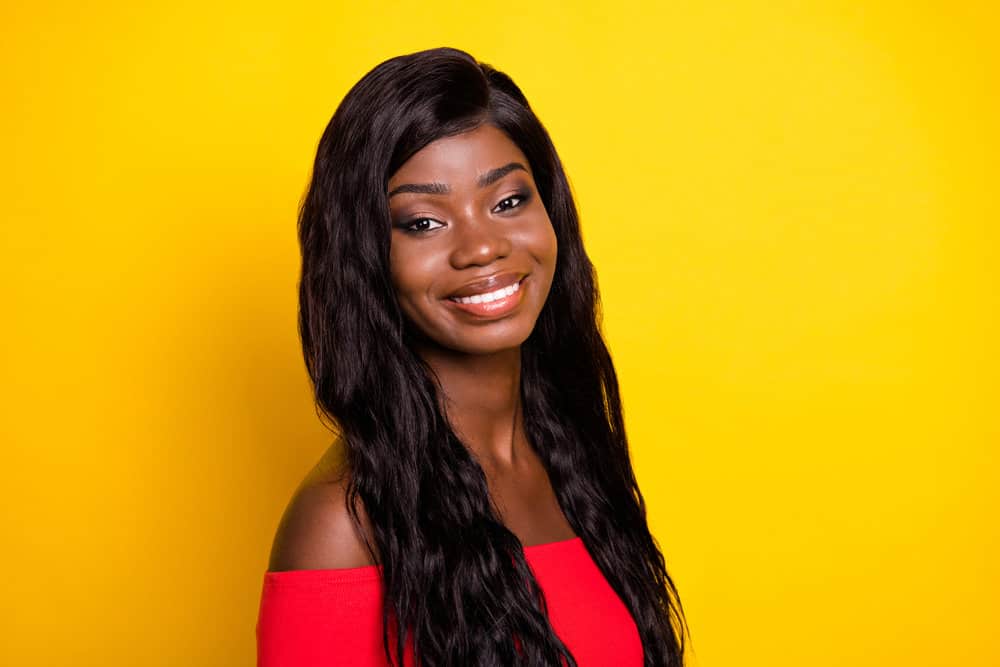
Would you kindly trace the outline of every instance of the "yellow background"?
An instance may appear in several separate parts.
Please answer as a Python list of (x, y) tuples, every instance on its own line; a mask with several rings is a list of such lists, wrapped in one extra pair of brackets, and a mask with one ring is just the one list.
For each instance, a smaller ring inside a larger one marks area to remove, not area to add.
[(291, 490), (330, 440), (314, 414), (295, 330), (297, 255), (295, 215), (320, 133), (349, 86), (384, 58), (438, 45), (458, 46), (512, 74), (547, 125), (570, 174), (605, 301), (607, 334), (619, 370), (635, 462), (654, 526), (685, 604), (693, 634), (692, 666), (1000, 665), (998, 626), (998, 237), (999, 123), (997, 13), (987, 2), (758, 2), (584, 3), (346, 3), (8, 3), (0, 10), (2, 278), (2, 400), (0, 665), (252, 665), (257, 603), (273, 530)]

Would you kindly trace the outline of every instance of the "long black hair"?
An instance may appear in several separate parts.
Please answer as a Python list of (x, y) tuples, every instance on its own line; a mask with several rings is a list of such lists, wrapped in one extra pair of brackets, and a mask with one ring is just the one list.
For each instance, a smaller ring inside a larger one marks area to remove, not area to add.
[(636, 622), (648, 667), (682, 666), (686, 626), (677, 592), (647, 525), (645, 506), (630, 463), (616, 373), (600, 331), (599, 298), (592, 265), (584, 249), (569, 184), (553, 144), (519, 88), (505, 74), (457, 49), (439, 48), (393, 58), (375, 67), (347, 93), (322, 135), (298, 224), (302, 257), (299, 327), (307, 370), (313, 383), (318, 410), (335, 424), (345, 444), (349, 469), (348, 507), (359, 526), (359, 499), (371, 525), (370, 553), (384, 569), (383, 644), (389, 664), (403, 664), (404, 644), (412, 638), (418, 661), (426, 666), (576, 665), (548, 621), (543, 595), (525, 560), (520, 541), (501, 523), (490, 499), (484, 472), (450, 426), (440, 406), (434, 374), (416, 353), (389, 276), (390, 219), (387, 195), (388, 178), (413, 154), (435, 140), (490, 124), (502, 130), (524, 152), (558, 240), (558, 259), (550, 292), (530, 337), (522, 344), (521, 396), (525, 433), (542, 461), (567, 520)]

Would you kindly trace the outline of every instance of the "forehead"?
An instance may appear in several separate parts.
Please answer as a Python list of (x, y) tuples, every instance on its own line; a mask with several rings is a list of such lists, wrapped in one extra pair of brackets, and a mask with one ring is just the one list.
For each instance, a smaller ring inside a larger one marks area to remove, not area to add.
[(519, 162), (530, 168), (524, 154), (506, 134), (492, 125), (483, 125), (468, 132), (439, 139), (427, 145), (408, 159), (390, 179), (388, 184), (390, 190), (404, 183), (422, 183), (435, 182), (457, 186), (474, 185), (480, 175), (511, 162)]

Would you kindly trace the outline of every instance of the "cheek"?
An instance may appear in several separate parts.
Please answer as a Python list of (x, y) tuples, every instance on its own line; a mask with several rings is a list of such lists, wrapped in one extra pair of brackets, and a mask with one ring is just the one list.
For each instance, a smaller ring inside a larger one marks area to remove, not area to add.
[(532, 237), (531, 242), (532, 253), (538, 261), (551, 271), (553, 270), (558, 252), (558, 244), (554, 229), (546, 217), (544, 223), (539, 225)]
[(397, 249), (397, 245), (394, 242), (390, 247), (390, 257), (389, 261), (390, 277), (393, 284), (397, 289), (401, 278), (400, 273), (400, 267), (405, 266), (405, 263), (400, 255), (400, 251)]
[(393, 285), (398, 294), (402, 295), (412, 292), (414, 288), (419, 282), (419, 272), (414, 263), (414, 259), (403, 243), (393, 243), (390, 248), (390, 274)]
[(412, 265), (408, 263), (404, 253), (393, 250), (390, 254), (390, 277), (397, 301), (404, 314), (410, 319), (414, 316), (411, 305), (416, 287), (415, 280), (412, 270)]
[(401, 306), (408, 311), (414, 306), (418, 306), (425, 299), (430, 291), (437, 273), (434, 269), (434, 259), (433, 255), (414, 248), (403, 242), (390, 246), (390, 275), (393, 286)]

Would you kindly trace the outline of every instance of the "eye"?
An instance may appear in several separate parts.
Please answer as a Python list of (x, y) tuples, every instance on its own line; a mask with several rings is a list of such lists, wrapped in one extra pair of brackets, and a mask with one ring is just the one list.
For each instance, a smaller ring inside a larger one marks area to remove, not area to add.
[(528, 196), (523, 194), (516, 194), (509, 196), (499, 202), (493, 211), (501, 212), (521, 206), (528, 198)]
[[(420, 233), (430, 231), (443, 226), (443, 224), (430, 218), (419, 218), (401, 224), (400, 227), (405, 231), (411, 233)], [(437, 225), (437, 227), (431, 226), (433, 225)]]

